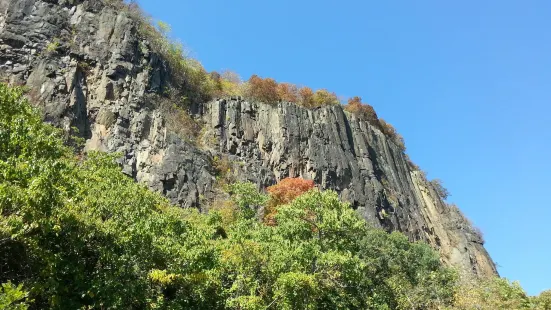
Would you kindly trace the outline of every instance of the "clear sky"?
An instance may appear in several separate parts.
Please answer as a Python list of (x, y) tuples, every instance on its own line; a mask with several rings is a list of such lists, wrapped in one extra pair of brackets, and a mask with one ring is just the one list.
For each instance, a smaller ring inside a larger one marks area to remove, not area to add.
[(480, 0), (452, 1), (430, 0), (411, 1), (285, 0), (273, 1), (229, 0), (139, 0), (140, 5), (151, 15), (172, 25), (174, 33), (209, 70), (231, 69), (246, 78), (253, 74), (317, 88), (326, 88), (342, 96), (360, 96), (404, 136), (410, 157), (433, 178), (441, 178), (452, 195), (448, 200), (457, 204), (485, 235), (486, 245), (502, 276), (519, 281), (531, 295), (551, 287), (551, 197), (546, 196), (551, 192), (551, 0)]

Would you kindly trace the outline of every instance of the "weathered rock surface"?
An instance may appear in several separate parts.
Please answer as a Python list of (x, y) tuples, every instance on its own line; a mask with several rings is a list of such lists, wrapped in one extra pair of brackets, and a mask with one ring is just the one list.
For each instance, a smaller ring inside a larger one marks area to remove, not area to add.
[(401, 149), (377, 129), (336, 106), (310, 110), (287, 103), (269, 105), (233, 99), (216, 100), (199, 106), (194, 117), (203, 125), (200, 148), (172, 132), (153, 94), (161, 92), (170, 79), (165, 63), (150, 47), (149, 42), (139, 35), (137, 23), (127, 11), (114, 9), (97, 0), (0, 0), (0, 69), (7, 82), (29, 86), (29, 97), (43, 109), (45, 120), (70, 131), (76, 126), (80, 135), (86, 139), (85, 149), (121, 153), (120, 164), (126, 174), (162, 193), (175, 203), (185, 207), (199, 207), (201, 200), (215, 197), (216, 170), (213, 166), (213, 157), (227, 157), (233, 166), (233, 173), (237, 178), (250, 180), (264, 188), (285, 177), (301, 177), (315, 180), (320, 188), (335, 190), (371, 223), (389, 230), (399, 230), (414, 240), (425, 240), (440, 250), (444, 261), (479, 275), (496, 274), (496, 269), (484, 247), (480, 236), (459, 211), (446, 205), (420, 172), (411, 167)]

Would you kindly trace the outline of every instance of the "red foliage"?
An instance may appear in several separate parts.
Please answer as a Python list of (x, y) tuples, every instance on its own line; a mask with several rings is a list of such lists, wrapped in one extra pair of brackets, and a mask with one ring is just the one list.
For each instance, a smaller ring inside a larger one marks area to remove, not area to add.
[(314, 187), (314, 182), (311, 180), (307, 180), (300, 178), (285, 178), (275, 185), (268, 187), (267, 190), (270, 195), (272, 199), (276, 200), (280, 204), (284, 204), (288, 203), (300, 195), (308, 191)]
[(307, 180), (300, 178), (287, 178), (280, 181), (278, 184), (268, 187), (267, 190), (270, 195), (270, 200), (266, 208), (264, 222), (268, 225), (272, 226), (276, 225), (275, 216), (277, 213), (277, 207), (288, 203), (304, 193), (314, 188), (314, 182), (311, 180)]

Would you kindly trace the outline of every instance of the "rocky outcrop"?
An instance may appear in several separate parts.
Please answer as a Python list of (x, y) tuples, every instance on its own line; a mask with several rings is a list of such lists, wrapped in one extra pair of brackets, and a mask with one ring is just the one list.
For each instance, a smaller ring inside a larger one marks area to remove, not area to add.
[(236, 100), (218, 100), (204, 105), (203, 118), (205, 123), (204, 144), (212, 140), (211, 147), (215, 152), (229, 156), (230, 161), (241, 163), (235, 166), (236, 173), (264, 187), (268, 186), (285, 177), (300, 177), (313, 180), (321, 188), (334, 190), (366, 219), (376, 226), (405, 233), (413, 240), (424, 240), (438, 248), (446, 262), (481, 275), (495, 274), (496, 270), (485, 249), (481, 237), (456, 208), (446, 205), (422, 173), (410, 165), (407, 158), (401, 149), (378, 129), (346, 112), (339, 106), (327, 107), (310, 110), (288, 103), (269, 105)]
[(288, 103), (273, 105), (243, 101), (238, 98), (214, 100), (194, 107), (194, 118), (203, 128), (199, 143), (191, 142), (171, 128), (156, 96), (170, 83), (170, 74), (164, 61), (139, 32), (138, 23), (130, 11), (115, 9), (99, 0), (0, 0), (0, 71), (8, 82), (28, 86), (30, 98), (43, 110), (45, 120), (70, 131), (77, 132), (86, 140), (84, 149), (121, 153), (120, 164), (126, 174), (162, 193), (175, 203), (185, 207), (201, 207), (200, 201), (214, 199), (217, 171), (214, 158), (226, 158), (231, 165), (231, 174), (237, 178), (251, 180), (263, 188), (289, 176), (313, 179), (320, 188), (334, 190), (372, 224), (390, 230), (399, 230), (414, 240), (425, 240), (440, 250), (444, 261), (480, 275), (496, 274), (495, 266), (484, 248), (481, 238), (457, 209), (447, 206), (421, 172), (412, 167), (401, 149), (376, 128), (335, 106), (310, 110)]
[(200, 195), (212, 195), (212, 189), (215, 179), (209, 156), (197, 150), (194, 146), (167, 130), (166, 122), (158, 108), (158, 104), (150, 94), (158, 92), (166, 85), (168, 78), (164, 62), (150, 50), (149, 43), (138, 35), (138, 26), (129, 11), (118, 11), (105, 5), (100, 1), (74, 1), (0, 0), (0, 69), (8, 81), (14, 84), (24, 84), (30, 88), (29, 96), (44, 112), (45, 120), (70, 131), (76, 128), (79, 134), (86, 139), (85, 150), (96, 150), (122, 153), (121, 164), (125, 173), (163, 193), (174, 202), (187, 207), (197, 207)]

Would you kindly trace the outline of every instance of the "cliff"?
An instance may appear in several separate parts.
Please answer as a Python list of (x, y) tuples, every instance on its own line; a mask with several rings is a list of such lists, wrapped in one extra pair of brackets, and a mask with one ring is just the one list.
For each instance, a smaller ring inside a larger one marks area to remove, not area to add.
[(175, 128), (174, 115), (169, 115), (161, 99), (163, 90), (174, 85), (169, 66), (140, 31), (139, 22), (131, 11), (118, 9), (99, 0), (0, 0), (0, 70), (6, 82), (28, 86), (28, 96), (43, 110), (45, 120), (63, 128), (68, 132), (76, 132), (86, 140), (84, 149), (121, 153), (120, 164), (127, 175), (166, 195), (174, 203), (186, 207), (205, 208), (206, 202), (216, 200), (220, 173), (217, 161), (224, 159), (229, 167), (226, 173), (235, 179), (250, 180), (264, 188), (286, 177), (301, 177), (314, 180), (321, 189), (333, 189), (368, 221), (377, 226), (403, 232), (412, 240), (424, 240), (439, 249), (445, 262), (482, 276), (496, 274), (495, 266), (485, 249), (481, 237), (457, 209), (447, 206), (421, 172), (409, 163), (403, 151), (379, 130), (337, 106), (309, 109), (288, 103), (272, 105), (229, 98), (196, 103), (191, 108), (192, 117), (182, 119), (191, 124), (199, 124), (202, 129), (197, 140), (189, 139)]

